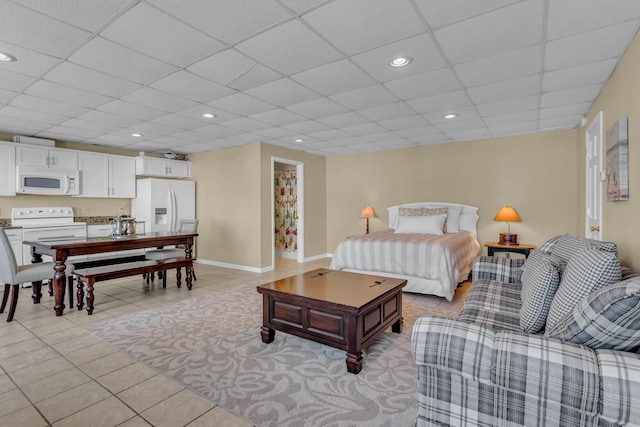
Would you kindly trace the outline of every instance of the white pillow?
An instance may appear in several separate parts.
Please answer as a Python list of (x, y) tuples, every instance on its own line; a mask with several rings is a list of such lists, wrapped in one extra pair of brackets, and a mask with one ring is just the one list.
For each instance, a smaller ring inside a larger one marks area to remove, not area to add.
[(398, 219), (398, 225), (394, 233), (407, 233), (434, 234), (443, 235), (443, 230), (444, 222), (448, 214), (437, 214), (439, 215), (421, 216), (400, 216)]
[(455, 233), (460, 231), (459, 225), (460, 221), (460, 218), (462, 210), (462, 206), (447, 206), (448, 211), (447, 214), (447, 228), (446, 233)]

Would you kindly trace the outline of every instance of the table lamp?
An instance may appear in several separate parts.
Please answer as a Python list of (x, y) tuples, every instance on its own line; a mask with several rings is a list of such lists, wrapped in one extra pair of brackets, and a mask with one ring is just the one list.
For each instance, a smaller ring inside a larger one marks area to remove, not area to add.
[(500, 233), (499, 238), (499, 243), (504, 244), (517, 244), (517, 234), (512, 234), (510, 231), (510, 222), (520, 222), (521, 220), (519, 216), (513, 207), (507, 206), (503, 206), (494, 218), (495, 221), (500, 221), (507, 222), (508, 226), (508, 233)]
[(369, 234), (369, 218), (375, 218), (376, 216), (375, 212), (371, 206), (365, 206), (362, 210), (359, 217), (367, 219), (366, 220), (366, 233), (364, 234)]

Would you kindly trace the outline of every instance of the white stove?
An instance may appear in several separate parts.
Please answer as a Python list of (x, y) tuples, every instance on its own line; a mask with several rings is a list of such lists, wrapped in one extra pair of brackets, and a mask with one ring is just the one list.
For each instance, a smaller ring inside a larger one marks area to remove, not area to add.
[[(82, 222), (74, 222), (73, 209), (70, 207), (47, 207), (45, 208), (13, 208), (11, 218), (12, 226), (22, 227), (23, 233), (23, 240), (58, 240), (84, 238), (87, 236), (86, 223)], [(29, 263), (32, 257), (31, 255), (30, 246), (23, 245), (23, 260), (25, 264)]]

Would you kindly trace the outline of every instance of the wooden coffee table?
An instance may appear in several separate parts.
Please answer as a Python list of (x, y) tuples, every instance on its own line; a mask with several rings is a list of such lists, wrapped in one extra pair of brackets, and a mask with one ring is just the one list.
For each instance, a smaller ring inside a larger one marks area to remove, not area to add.
[(402, 289), (406, 284), (406, 280), (324, 269), (319, 269), (259, 286), (256, 290), (263, 295), (263, 325), (261, 329), (261, 338), (264, 343), (270, 343), (274, 340), (275, 330), (284, 332), (347, 351), (346, 363), (348, 371), (355, 374), (359, 373), (363, 365), (362, 349), (372, 342), (390, 326), (393, 332), (400, 333), (403, 327), (402, 308)]

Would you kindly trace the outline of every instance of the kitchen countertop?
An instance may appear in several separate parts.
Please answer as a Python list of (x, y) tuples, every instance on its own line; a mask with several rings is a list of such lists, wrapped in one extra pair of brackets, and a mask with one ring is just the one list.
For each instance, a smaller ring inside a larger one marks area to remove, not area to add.
[(114, 216), (89, 216), (83, 217), (77, 216), (79, 217), (74, 217), (74, 221), (77, 222), (84, 222), (88, 225), (100, 225), (109, 224), (110, 220)]

